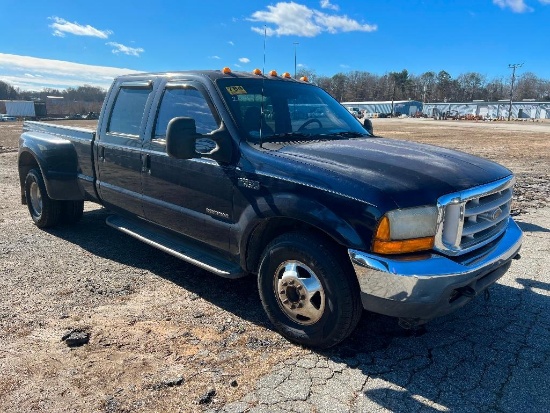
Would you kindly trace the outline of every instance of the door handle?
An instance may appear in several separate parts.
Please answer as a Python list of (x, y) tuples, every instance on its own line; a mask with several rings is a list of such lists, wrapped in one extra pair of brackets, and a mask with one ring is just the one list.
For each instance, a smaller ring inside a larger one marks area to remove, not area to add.
[(98, 147), (99, 151), (99, 161), (101, 162), (105, 162), (105, 148), (104, 146), (100, 146)]
[(141, 157), (142, 163), (142, 167), (141, 171), (144, 173), (148, 173), (150, 176), (151, 172), (151, 159), (149, 154), (142, 154)]

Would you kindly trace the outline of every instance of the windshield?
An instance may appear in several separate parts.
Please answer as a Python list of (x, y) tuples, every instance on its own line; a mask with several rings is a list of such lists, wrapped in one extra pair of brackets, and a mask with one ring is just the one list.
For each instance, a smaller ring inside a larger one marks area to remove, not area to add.
[(237, 124), (249, 142), (254, 143), (276, 142), (285, 143), (311, 140), (351, 138), (369, 136), (368, 132), (361, 125), (347, 110), (322, 89), (309, 84), (293, 82), (244, 78), (231, 78), (229, 79), (219, 79), (217, 83), (227, 104)]

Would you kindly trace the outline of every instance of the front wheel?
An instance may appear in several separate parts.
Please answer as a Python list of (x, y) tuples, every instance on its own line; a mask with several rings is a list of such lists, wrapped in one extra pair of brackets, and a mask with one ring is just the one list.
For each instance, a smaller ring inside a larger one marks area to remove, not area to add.
[(34, 222), (38, 227), (43, 228), (52, 227), (58, 224), (60, 220), (61, 206), (61, 202), (49, 198), (45, 186), (43, 178), (40, 171), (37, 169), (31, 169), (28, 173), (25, 180), (25, 195), (28, 208), (31, 216)]
[(355, 328), (360, 318), (362, 311), (357, 280), (353, 275), (331, 250), (329, 244), (319, 238), (300, 233), (290, 233), (278, 237), (268, 245), (261, 259), (258, 282), (261, 300), (268, 317), (280, 333), (289, 340), (307, 346), (321, 348), (328, 348), (344, 340)]

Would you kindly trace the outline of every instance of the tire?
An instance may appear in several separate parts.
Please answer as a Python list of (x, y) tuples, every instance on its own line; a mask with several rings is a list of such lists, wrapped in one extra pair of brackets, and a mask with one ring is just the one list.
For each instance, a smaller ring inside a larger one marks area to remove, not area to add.
[(289, 233), (278, 237), (266, 247), (261, 259), (258, 280), (259, 292), (263, 307), (269, 318), (281, 335), (293, 342), (310, 347), (328, 348), (337, 344), (350, 335), (358, 323), (362, 313), (362, 307), (359, 294), (359, 285), (351, 269), (340, 261), (324, 240), (301, 233)]
[(30, 214), (36, 226), (40, 228), (44, 228), (56, 226), (60, 222), (61, 203), (62, 202), (50, 199), (47, 193), (42, 175), (38, 169), (31, 169), (28, 173), (25, 180), (25, 196)]
[(61, 208), (61, 216), (60, 218), (63, 223), (68, 224), (73, 224), (77, 222), (81, 219), (83, 215), (84, 205), (84, 201), (62, 201)]

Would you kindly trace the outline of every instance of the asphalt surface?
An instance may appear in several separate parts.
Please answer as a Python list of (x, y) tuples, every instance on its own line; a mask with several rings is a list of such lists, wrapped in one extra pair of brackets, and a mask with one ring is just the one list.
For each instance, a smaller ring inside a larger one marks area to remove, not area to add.
[(550, 270), (550, 209), (546, 208), (516, 217), (525, 235), (520, 261), (515, 260), (509, 272), (491, 288), (488, 301), (482, 295), (459, 311), (431, 322), (416, 332), (400, 331), (390, 318), (365, 314), (358, 328), (369, 330), (357, 333), (338, 348), (328, 353), (311, 352), (305, 356), (290, 358), (276, 366), (272, 372), (259, 380), (255, 389), (239, 401), (224, 406), (223, 412), (452, 412), (550, 412)]

